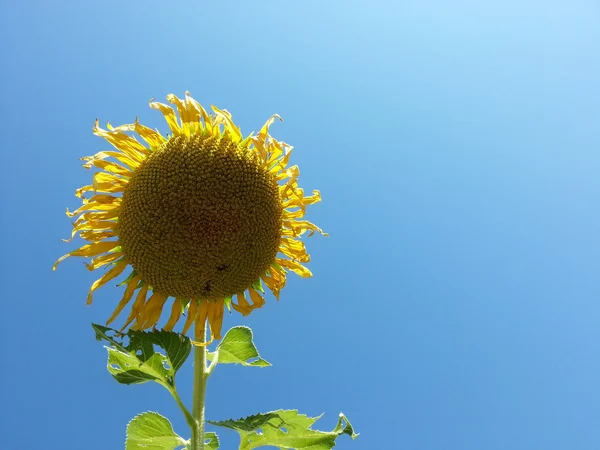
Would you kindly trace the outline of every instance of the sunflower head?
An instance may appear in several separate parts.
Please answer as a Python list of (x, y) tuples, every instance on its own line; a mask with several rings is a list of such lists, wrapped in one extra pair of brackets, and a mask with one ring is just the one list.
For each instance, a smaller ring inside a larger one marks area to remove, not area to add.
[[(307, 205), (321, 201), (318, 190), (307, 197), (298, 185), (298, 166), (288, 166), (292, 147), (270, 136), (269, 128), (279, 116), (273, 115), (257, 133), (244, 137), (228, 112), (212, 106), (212, 115), (187, 93), (183, 100), (171, 94), (166, 98), (178, 111), (165, 104), (151, 101), (150, 106), (163, 114), (172, 133), (167, 137), (138, 123), (100, 129), (97, 120), (92, 132), (108, 141), (115, 149), (84, 158), (84, 167), (101, 169), (93, 174), (92, 183), (77, 190), (76, 195), (82, 199), (84, 205), (67, 216), (75, 217), (71, 239), (77, 234), (89, 243), (59, 258), (55, 266), (70, 255), (92, 258), (86, 265), (91, 271), (103, 267), (108, 269), (90, 288), (87, 302), (91, 304), (93, 291), (130, 269), (121, 285), (126, 285), (124, 295), (106, 324), (111, 323), (128, 304), (132, 302), (131, 311), (122, 328), (147, 329), (156, 325), (168, 300), (172, 298), (171, 313), (164, 328), (170, 331), (185, 314), (184, 334), (195, 323), (196, 338), (201, 339), (209, 322), (212, 337), (219, 339), (225, 305), (245, 315), (264, 304), (265, 285), (277, 297), (285, 284), (287, 271), (292, 271), (303, 277), (311, 277), (311, 272), (301, 264), (310, 261), (301, 237), (305, 233), (323, 232), (313, 224), (303, 219)], [(141, 137), (145, 145), (135, 138), (135, 133)]]

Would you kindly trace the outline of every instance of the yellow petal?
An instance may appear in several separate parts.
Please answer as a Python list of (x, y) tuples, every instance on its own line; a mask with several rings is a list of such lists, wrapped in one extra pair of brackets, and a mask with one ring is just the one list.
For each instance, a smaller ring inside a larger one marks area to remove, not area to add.
[[(89, 169), (92, 166), (113, 174), (125, 176), (129, 176), (133, 173), (129, 169), (117, 163), (110, 161), (101, 160), (95, 159), (97, 160), (87, 160), (88, 162), (82, 166)], [(93, 158), (91, 157), (80, 158), (83, 160), (86, 158)]]
[(199, 112), (193, 107), (188, 107), (187, 102), (187, 98), (183, 101), (173, 94), (169, 94), (166, 98), (171, 104), (175, 104), (181, 120), (182, 125), (198, 122), (199, 118)]
[(83, 198), (84, 193), (89, 192), (96, 192), (117, 193), (125, 191), (125, 185), (120, 185), (110, 182), (104, 182), (102, 183), (97, 183), (94, 185), (90, 185), (84, 186), (76, 190), (75, 195), (80, 198)]
[(104, 204), (96, 202), (92, 202), (90, 199), (90, 202), (83, 205), (76, 210), (71, 212), (67, 209), (66, 213), (68, 217), (73, 217), (78, 215), (86, 211), (106, 211), (111, 210), (120, 206), (120, 203), (110, 204)]
[(84, 257), (88, 257), (98, 255), (102, 253), (108, 252), (118, 247), (119, 243), (116, 241), (105, 241), (91, 244), (87, 244), (63, 256), (57, 260), (52, 269), (55, 270), (59, 263), (68, 257), (79, 256)]
[(289, 162), (292, 153), (291, 149), (293, 148), (289, 145), (289, 149), (283, 158), (277, 158), (271, 157), (265, 164), (268, 170), (276, 174), (280, 172), (285, 170)]
[(162, 145), (167, 140), (157, 131), (149, 128), (139, 123), (137, 117), (134, 125), (134, 129), (144, 140), (152, 149), (156, 149)]
[(128, 282), (123, 297), (110, 317), (106, 323), (107, 326), (114, 321), (114, 320), (120, 313), (123, 309), (130, 301), (137, 287), (140, 280), (140, 277), (136, 275)]
[(158, 321), (162, 312), (162, 308), (168, 297), (168, 296), (156, 292), (153, 293), (141, 309), (136, 322), (132, 329), (143, 330), (153, 327)]
[(195, 319), (195, 327), (194, 336), (196, 341), (200, 341), (196, 344), (205, 344), (205, 337), (206, 323), (210, 307), (211, 300), (199, 300), (198, 308)]
[(173, 302), (170, 316), (168, 320), (163, 329), (171, 331), (180, 318), (182, 310), (181, 299), (175, 298)]
[(212, 118), (202, 106), (201, 104), (191, 97), (191, 95), (187, 90), (185, 94), (187, 104), (189, 110), (195, 110), (197, 115), (193, 117), (198, 117), (198, 120), (202, 119), (206, 128), (209, 133), (212, 132)]
[(98, 231), (94, 230), (83, 230), (79, 232), (80, 237), (85, 240), (93, 242), (97, 242), (115, 237), (117, 237), (116, 231)]
[(254, 140), (254, 143), (261, 156), (262, 156), (264, 161), (268, 159), (267, 154), (266, 143), (270, 137), (269, 132), (269, 127), (273, 124), (276, 119), (283, 121), (283, 119), (279, 115), (275, 114), (268, 119), (258, 133)]
[(82, 213), (75, 223), (76, 226), (84, 222), (89, 222), (104, 221), (108, 219), (116, 219), (119, 215), (119, 208), (114, 208), (107, 211), (94, 211), (86, 212)]
[(181, 135), (181, 129), (178, 123), (177, 117), (173, 108), (169, 106), (159, 102), (150, 102), (149, 105), (152, 109), (158, 109), (164, 116), (171, 131), (175, 135)]
[(292, 271), (302, 277), (307, 278), (312, 276), (312, 272), (307, 268), (303, 266), (299, 263), (294, 261), (287, 260), (282, 258), (276, 258), (276, 262), (282, 266)]
[(273, 281), (273, 279), (267, 276), (263, 276), (263, 280), (265, 284), (273, 294), (275, 296), (276, 300), (279, 300), (279, 296), (281, 288)]
[(99, 256), (91, 260), (90, 263), (85, 263), (86, 267), (91, 271), (110, 263), (114, 261), (123, 256), (121, 252), (116, 252), (118, 253), (107, 254)]
[(84, 221), (78, 224), (73, 224), (73, 228), (71, 236), (69, 239), (63, 239), (64, 242), (71, 242), (76, 234), (79, 233), (81, 237), (85, 239), (84, 237), (84, 233), (90, 233), (108, 229), (111, 230), (115, 229), (117, 224), (116, 222), (107, 221), (105, 222), (101, 221), (97, 222), (86, 222)]
[(242, 134), (239, 128), (234, 124), (231, 114), (226, 110), (222, 110), (213, 105), (210, 106), (215, 113), (215, 122), (224, 124), (225, 130), (225, 136), (232, 140), (234, 142), (240, 142), (242, 138)]
[(132, 169), (135, 169), (144, 161), (146, 157), (140, 153), (136, 153), (132, 156), (127, 155), (122, 153), (111, 151), (105, 151), (104, 153), (108, 156), (110, 156), (116, 159), (122, 163), (128, 166)]
[(299, 236), (303, 235), (306, 231), (310, 231), (309, 237), (311, 236), (316, 232), (320, 233), (321, 235), (328, 236), (328, 234), (323, 232), (319, 227), (308, 221), (304, 220), (283, 220), (283, 226), (284, 230), (289, 229), (293, 236)]
[(209, 301), (209, 307), (207, 319), (210, 326), (211, 336), (211, 341), (214, 339), (221, 339), (221, 331), (223, 319), (224, 309), (224, 302), (219, 300), (215, 301)]
[(262, 307), (265, 303), (265, 301), (261, 294), (251, 287), (249, 290), (250, 297), (252, 301), (253, 305), (252, 304), (252, 309), (258, 309)]
[(146, 155), (150, 153), (147, 148), (133, 137), (125, 133), (125, 131), (133, 131), (135, 128), (133, 124), (123, 125), (108, 131), (100, 129), (98, 120), (96, 119), (93, 129), (94, 134), (105, 139), (116, 148), (134, 159), (136, 158), (136, 154), (139, 153)]
[(139, 313), (145, 302), (149, 286), (145, 283), (138, 292), (135, 300), (129, 315), (125, 324), (119, 331), (122, 331), (138, 317)]
[(183, 330), (183, 334), (186, 334), (196, 317), (198, 306), (197, 304), (198, 300), (196, 299), (192, 299), (188, 307), (187, 316), (184, 326)]
[(299, 170), (298, 166), (294, 165), (283, 171), (276, 176), (276, 180), (278, 181), (282, 180), (286, 178), (290, 178), (294, 181), (299, 175)]
[(282, 215), (285, 222), (286, 221), (291, 219), (295, 219), (304, 217), (305, 213), (305, 211), (301, 209), (297, 209), (299, 210), (292, 211), (284, 210)]
[(100, 194), (92, 196), (89, 200), (88, 198), (88, 202), (92, 203), (93, 202), (100, 204), (110, 204), (121, 203), (122, 199), (122, 197), (116, 197), (111, 195), (101, 194)]
[(279, 300), (279, 294), (281, 289), (285, 286), (286, 282), (286, 277), (278, 272), (272, 270), (272, 266), (261, 278), (265, 284), (273, 293), (277, 300)]
[(279, 251), (285, 255), (295, 260), (302, 262), (310, 262), (310, 257), (306, 251), (304, 242), (297, 240), (289, 238), (283, 237), (280, 241)]
[(94, 183), (98, 183), (111, 182), (117, 185), (126, 186), (128, 183), (127, 179), (126, 179), (121, 176), (105, 172), (98, 172), (93, 175), (93, 179)]
[(118, 263), (101, 277), (93, 283), (88, 293), (86, 304), (92, 304), (92, 295), (95, 290), (121, 274), (128, 264), (124, 261)]
[(250, 314), (252, 312), (253, 308), (248, 302), (245, 297), (244, 293), (238, 293), (237, 296), (238, 303), (237, 304), (233, 302), (232, 303), (232, 307), (243, 315), (246, 316)]

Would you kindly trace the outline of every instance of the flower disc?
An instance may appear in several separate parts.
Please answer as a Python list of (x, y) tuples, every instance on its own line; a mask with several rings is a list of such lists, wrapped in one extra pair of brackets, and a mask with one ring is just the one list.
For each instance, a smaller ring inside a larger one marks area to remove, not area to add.
[(222, 299), (244, 291), (263, 275), (275, 258), (279, 248), (282, 224), (282, 206), (276, 177), (263, 166), (255, 153), (223, 137), (194, 135), (188, 136), (181, 135), (170, 139), (148, 157), (132, 174), (123, 195), (117, 231), (124, 255), (144, 281), (160, 294), (182, 298)]

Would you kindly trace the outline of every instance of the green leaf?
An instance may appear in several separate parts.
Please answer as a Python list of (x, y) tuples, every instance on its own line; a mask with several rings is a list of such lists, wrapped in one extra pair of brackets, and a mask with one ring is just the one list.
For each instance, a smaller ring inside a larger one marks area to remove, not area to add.
[(214, 352), (208, 352), (208, 358), (215, 364), (219, 363), (226, 364), (241, 364), (246, 366), (266, 367), (272, 365), (260, 357), (257, 349), (252, 340), (253, 336), (252, 331), (249, 327), (242, 326), (238, 326), (230, 329), (226, 334)]
[[(217, 434), (213, 432), (205, 432), (205, 449), (212, 450), (217, 450), (219, 447), (220, 443)], [(186, 446), (183, 450), (191, 450), (192, 446), (191, 442), (188, 441), (187, 445)]]
[[(104, 340), (110, 343), (113, 347), (106, 347), (108, 351), (108, 370), (118, 382), (125, 384), (143, 383), (149, 381), (154, 381), (167, 386), (174, 387), (174, 377), (177, 371), (183, 364), (191, 352), (191, 341), (187, 337), (173, 332), (156, 330), (149, 332), (129, 330), (126, 334), (122, 335), (115, 330), (92, 323), (98, 340)], [(154, 350), (156, 345), (164, 350), (164, 354)], [(123, 343), (128, 338), (128, 344)]]
[(155, 412), (146, 412), (135, 417), (130, 421), (127, 427), (126, 450), (173, 450), (187, 445), (187, 441), (176, 434), (173, 429), (171, 424), (168, 419)]
[(207, 421), (212, 425), (224, 427), (236, 430), (240, 434), (241, 440), (239, 450), (249, 450), (266, 446), (272, 446), (282, 449), (313, 450), (331, 450), (335, 445), (335, 441), (341, 434), (348, 434), (353, 439), (359, 436), (354, 431), (348, 419), (341, 413), (337, 424), (332, 432), (323, 432), (309, 428), (322, 416), (312, 418), (302, 414), (298, 414), (297, 410), (279, 410), (263, 414), (259, 414), (238, 420), (229, 420), (217, 422)]
[(205, 448), (212, 450), (216, 450), (218, 449), (220, 444), (219, 441), (217, 434), (213, 432), (205, 432), (204, 436), (205, 438)]

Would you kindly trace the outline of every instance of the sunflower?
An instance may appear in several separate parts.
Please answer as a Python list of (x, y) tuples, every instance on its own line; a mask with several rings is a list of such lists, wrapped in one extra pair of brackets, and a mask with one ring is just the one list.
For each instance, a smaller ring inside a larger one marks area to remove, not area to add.
[[(210, 115), (187, 91), (183, 100), (170, 93), (166, 98), (177, 110), (166, 104), (150, 101), (150, 107), (163, 113), (171, 133), (166, 136), (135, 121), (135, 123), (101, 129), (97, 119), (92, 133), (107, 140), (116, 150), (106, 150), (84, 159), (84, 167), (101, 169), (93, 174), (92, 183), (77, 190), (75, 195), (82, 199), (83, 205), (67, 215), (75, 218), (70, 241), (78, 234), (87, 244), (61, 257), (54, 266), (70, 256), (91, 258), (86, 265), (89, 270), (107, 269), (105, 273), (91, 285), (87, 299), (89, 305), (94, 291), (111, 280), (123, 275), (124, 294), (108, 321), (107, 326), (131, 303), (131, 309), (121, 331), (129, 327), (136, 330), (154, 328), (171, 298), (170, 315), (163, 329), (172, 330), (184, 315), (183, 334), (195, 323), (195, 339), (202, 340), (208, 323), (212, 338), (220, 339), (224, 308), (232, 308), (245, 316), (264, 305), (265, 285), (278, 300), (289, 270), (305, 278), (313, 274), (301, 264), (308, 262), (310, 258), (300, 237), (304, 234), (326, 233), (304, 218), (306, 206), (321, 201), (320, 192), (314, 191), (308, 196), (298, 185), (299, 168), (288, 164), (293, 147), (270, 136), (269, 128), (279, 116), (274, 114), (257, 133), (244, 137), (229, 112), (213, 107)], [(137, 140), (134, 133), (138, 134), (146, 145)]]

